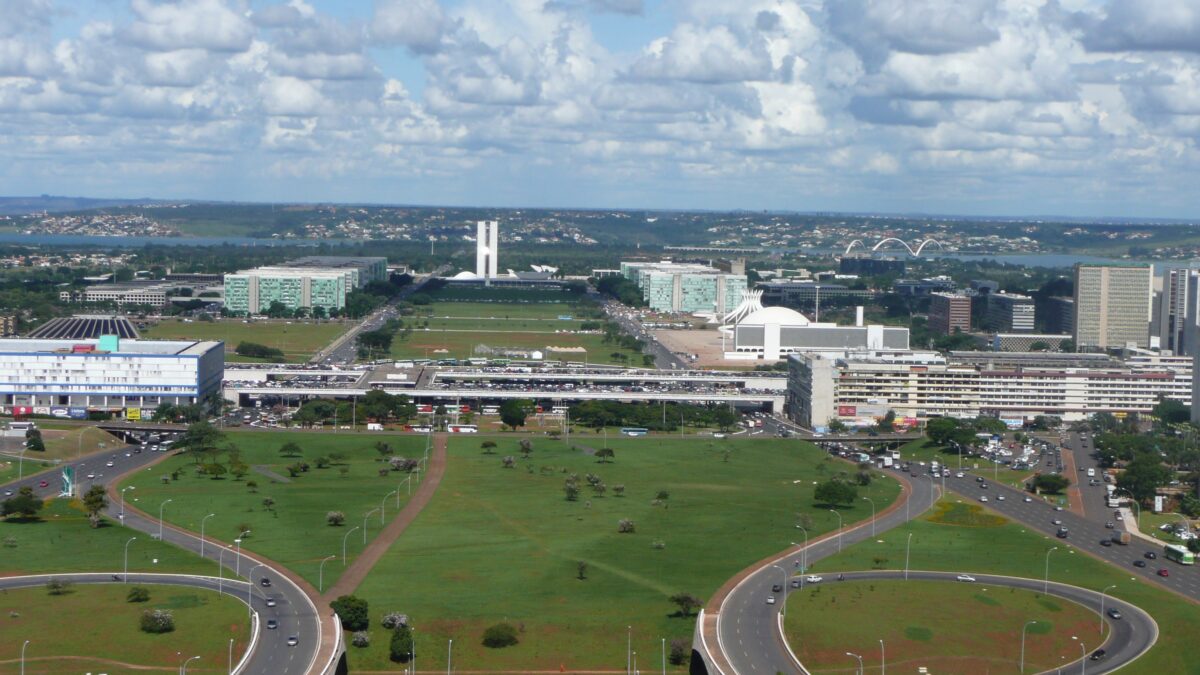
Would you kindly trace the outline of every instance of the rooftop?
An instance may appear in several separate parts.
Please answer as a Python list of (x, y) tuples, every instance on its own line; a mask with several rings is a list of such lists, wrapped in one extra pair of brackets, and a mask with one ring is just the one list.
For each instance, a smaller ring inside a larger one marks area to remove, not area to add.
[[(118, 351), (108, 353), (118, 354), (151, 355), (202, 355), (223, 343), (213, 341), (167, 340), (129, 340), (120, 340)], [(68, 352), (79, 345), (88, 345), (98, 350), (99, 339), (57, 339), (11, 338), (0, 340), (0, 354), (18, 354)]]

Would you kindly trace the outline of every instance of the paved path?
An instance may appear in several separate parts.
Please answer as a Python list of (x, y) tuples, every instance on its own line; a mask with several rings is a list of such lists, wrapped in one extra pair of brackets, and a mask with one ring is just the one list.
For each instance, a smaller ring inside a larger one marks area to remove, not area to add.
[(426, 474), (421, 481), (416, 492), (402, 509), (369, 544), (364, 550), (320, 599), (326, 605), (340, 596), (350, 594), (360, 585), (367, 575), (384, 554), (415, 519), (432, 498), (445, 472), (447, 455), (447, 437), (443, 434), (434, 435), (433, 448)]
[(283, 476), (271, 470), (267, 466), (261, 465), (254, 465), (252, 468), (253, 471), (280, 483), (292, 483), (291, 479)]

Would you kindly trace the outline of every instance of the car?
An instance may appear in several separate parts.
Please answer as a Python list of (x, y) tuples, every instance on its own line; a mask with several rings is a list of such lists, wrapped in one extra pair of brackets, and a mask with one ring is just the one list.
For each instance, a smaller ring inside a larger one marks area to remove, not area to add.
[(801, 579), (797, 578), (793, 578), (790, 583), (791, 587), (794, 588), (799, 588), (801, 585)]
[(1148, 551), (1144, 553), (1144, 558), (1152, 560), (1157, 558), (1157, 553), (1154, 551)]
[(265, 577), (263, 577), (260, 581), (260, 585), (263, 587), (269, 587), (271, 586), (271, 582), (269, 578)]
[(110, 468), (115, 466), (114, 462), (112, 461), (108, 461), (105, 466)]
[(780, 592), (783, 590), (783, 586), (780, 584), (774, 584), (772, 587), (772, 591), (775, 592)]
[(1133, 561), (1133, 566), (1140, 568), (1144, 568), (1148, 565), (1147, 564), (1144, 560), (1137, 560)]
[(909, 473), (911, 477), (916, 477), (917, 475), (918, 474), (914, 471)]
[(988, 498), (986, 495), (982, 495), (978, 498), (980, 502), (988, 502)]
[(958, 472), (956, 472), (955, 477), (958, 478), (962, 478), (964, 477), (964, 473), (960, 471)]
[(996, 499), (999, 501), (1005, 501), (1005, 499), (1006, 499), (1004, 495), (997, 495)]
[(1161, 568), (1157, 571), (1157, 575), (1161, 577), (1169, 577), (1169, 571), (1165, 568)]
[(49, 485), (47, 481), (45, 480), (41, 480), (37, 485), (41, 488), (45, 488)]
[(1105, 524), (1106, 529), (1113, 529), (1115, 528), (1115, 524), (1111, 521), (1107, 521)]
[(1054, 509), (1056, 511), (1063, 511), (1063, 507), (1060, 505), (1056, 505)]
[(272, 597), (267, 597), (265, 603), (267, 607), (275, 607), (277, 604), (277, 600)]
[(14, 495), (14, 494), (12, 490), (6, 490), (4, 494), (6, 497), (10, 497)]
[(1106, 613), (1111, 619), (1118, 620), (1122, 620), (1122, 615), (1120, 611), (1115, 608), (1110, 608)]
[(1106, 650), (1102, 649), (1098, 649), (1090, 655), (1090, 660), (1095, 661), (1103, 660), (1106, 656)]
[(1115, 513), (1115, 519), (1118, 521), (1123, 521), (1123, 516), (1121, 513), (1117, 513), (1116, 515)]
[(266, 629), (276, 629), (278, 626), (278, 621), (272, 618), (267, 620), (266, 625)]
[(984, 483), (981, 483), (979, 487), (982, 489), (988, 489), (988, 484)]
[(86, 478), (90, 479), (94, 479), (96, 478), (96, 474), (92, 473), (88, 473), (87, 475), (86, 473)]
[(287, 638), (287, 646), (294, 646), (298, 645), (298, 636), (292, 635)]
[(1110, 547), (1114, 544), (1113, 543), (1110, 539), (1101, 539), (1100, 541), (1100, 545), (1106, 547)]
[(770, 605), (774, 605), (776, 601), (774, 596), (768, 596), (766, 599), (766, 603)]
[(956, 580), (963, 582), (973, 582), (977, 580), (973, 576), (966, 574), (960, 574), (956, 576)]
[(808, 575), (805, 579), (807, 583), (819, 583), (824, 579), (820, 576), (814, 575)]
[(1055, 525), (1061, 525), (1062, 523), (1061, 519), (1056, 518), (1052, 520), (1052, 524)]
[(976, 482), (982, 483), (984, 482), (984, 478), (980, 476), (977, 476), (976, 478)]
[(1032, 502), (1032, 498), (1028, 496), (1024, 496), (1023, 500), (1025, 503), (1029, 503)]

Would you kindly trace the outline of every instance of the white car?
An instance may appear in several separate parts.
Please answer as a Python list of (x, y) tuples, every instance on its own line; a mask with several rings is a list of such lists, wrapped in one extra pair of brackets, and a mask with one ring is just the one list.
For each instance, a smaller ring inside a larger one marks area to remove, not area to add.
[(978, 498), (980, 502), (988, 502), (988, 498), (986, 495), (982, 495)]
[(999, 501), (1005, 501), (1005, 499), (1006, 499), (1004, 495), (999, 495), (995, 498)]
[(805, 579), (807, 583), (819, 583), (824, 579), (820, 576), (814, 575), (808, 575)]
[(1025, 503), (1029, 503), (1033, 501), (1032, 500), (1031, 497), (1027, 496), (1025, 496), (1023, 500)]
[(773, 596), (768, 596), (766, 600), (767, 604), (771, 605), (775, 604), (775, 597)]
[(975, 582), (976, 580), (974, 577), (966, 574), (960, 574), (955, 578), (959, 581), (964, 582)]
[(955, 474), (955, 477), (959, 478), (963, 478), (964, 477), (964, 473), (960, 471)]

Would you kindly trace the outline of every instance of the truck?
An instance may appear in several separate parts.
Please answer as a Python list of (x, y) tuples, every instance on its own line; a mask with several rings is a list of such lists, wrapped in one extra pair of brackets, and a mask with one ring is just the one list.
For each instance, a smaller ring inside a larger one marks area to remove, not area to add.
[(890, 456), (883, 456), (883, 466), (889, 468), (893, 466), (894, 462), (893, 458)]
[(1118, 498), (1110, 494), (1107, 498), (1106, 503), (1106, 507), (1115, 509), (1120, 507), (1120, 502)]
[(1129, 532), (1121, 531), (1119, 532), (1113, 532), (1111, 536), (1111, 542), (1122, 545), (1129, 545), (1131, 539), (1131, 535)]

